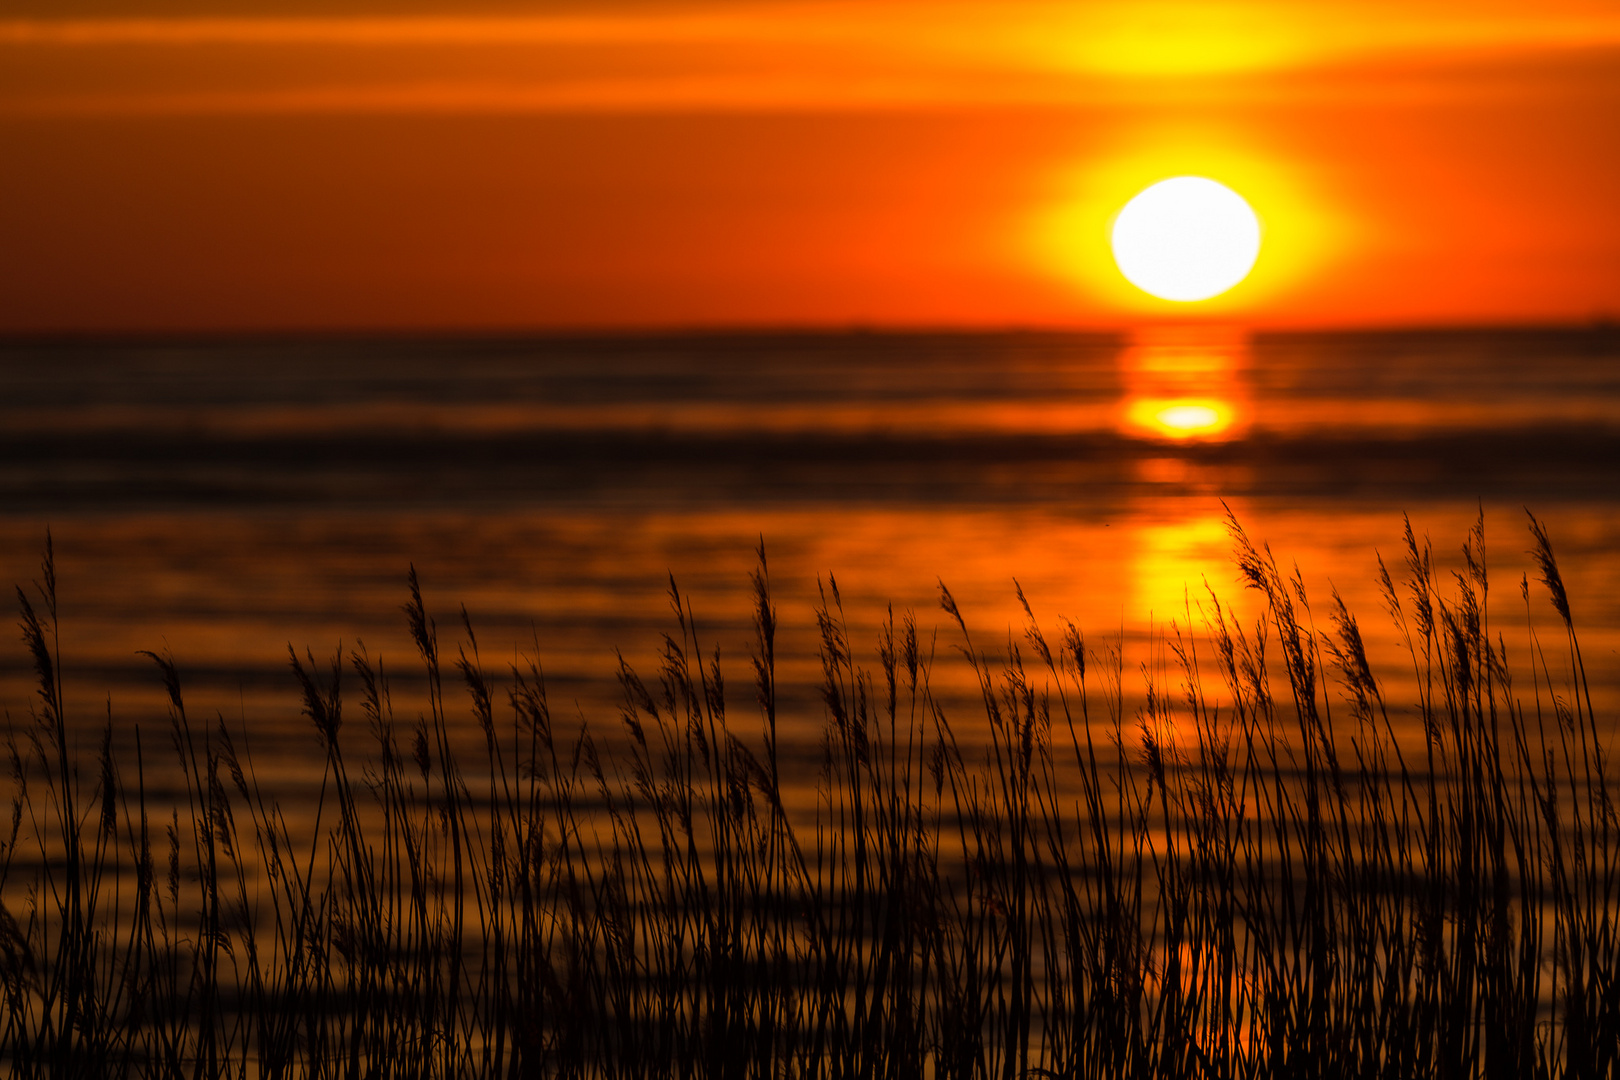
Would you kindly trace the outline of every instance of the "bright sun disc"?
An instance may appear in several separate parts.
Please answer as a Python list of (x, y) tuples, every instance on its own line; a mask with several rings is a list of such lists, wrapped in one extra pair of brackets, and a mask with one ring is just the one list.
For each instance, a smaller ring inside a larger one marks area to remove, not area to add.
[(1184, 302), (1204, 300), (1223, 293), (1245, 279), (1255, 262), (1260, 248), (1260, 225), (1255, 213), (1240, 195), (1220, 183), (1203, 177), (1181, 176), (1154, 183), (1130, 200), (1115, 219), (1111, 240), (1114, 257), (1122, 274), (1135, 286), (1160, 299)]

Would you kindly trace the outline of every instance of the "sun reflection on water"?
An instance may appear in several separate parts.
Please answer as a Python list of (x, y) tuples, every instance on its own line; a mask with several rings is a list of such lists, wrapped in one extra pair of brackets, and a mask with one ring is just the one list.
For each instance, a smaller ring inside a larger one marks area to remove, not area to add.
[(1224, 572), (1230, 562), (1230, 539), (1225, 519), (1212, 512), (1177, 520), (1145, 522), (1136, 528), (1131, 539), (1130, 576), (1132, 587), (1129, 615), (1145, 624), (1163, 625), (1175, 620), (1185, 627), (1191, 618), (1196, 621), (1198, 604), (1206, 600), (1205, 580), (1220, 589), (1231, 575)]
[(1144, 678), (1156, 687), (1139, 719), (1145, 734), (1167, 749), (1175, 747), (1184, 732), (1179, 698), (1169, 690), (1181, 680), (1162, 642), (1200, 631), (1212, 613), (1212, 589), (1229, 615), (1234, 600), (1247, 617), (1248, 597), (1233, 596), (1227, 511), (1247, 512), (1220, 481), (1230, 467), (1197, 451), (1243, 438), (1252, 423), (1252, 365), (1248, 337), (1240, 331), (1176, 326), (1138, 331), (1118, 358), (1121, 395), (1117, 413), (1120, 434), (1143, 445), (1135, 472), (1143, 486), (1134, 501), (1135, 520), (1127, 544), (1125, 622), (1147, 632), (1138, 645)]
[(1132, 428), (1151, 431), (1169, 439), (1182, 440), (1217, 437), (1231, 427), (1234, 413), (1229, 403), (1214, 399), (1192, 399), (1162, 400), (1144, 398), (1129, 403), (1127, 417)]
[(1131, 437), (1171, 442), (1224, 441), (1241, 435), (1249, 416), (1248, 398), (1249, 348), (1246, 335), (1235, 331), (1177, 327), (1139, 330), (1119, 358), (1123, 395), (1121, 428)]

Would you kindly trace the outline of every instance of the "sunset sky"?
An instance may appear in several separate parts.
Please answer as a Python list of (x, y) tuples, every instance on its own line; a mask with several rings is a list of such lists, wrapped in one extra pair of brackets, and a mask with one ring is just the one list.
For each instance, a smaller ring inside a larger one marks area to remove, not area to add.
[[(113, 3), (109, 0), (0, 0), (0, 332), (333, 329), (513, 329), (714, 326), (1122, 326), (1184, 317), (1267, 328), (1591, 321), (1620, 315), (1620, 6), (1610, 0), (1339, 2), (804, 2), (630, 0), (461, 6), (417, 0)], [(1253, 276), (1223, 297), (1188, 306), (1150, 299), (1119, 278), (1107, 251), (1109, 221), (1131, 195), (1156, 179), (1193, 172), (1223, 181), (1250, 199), (1265, 232)]]

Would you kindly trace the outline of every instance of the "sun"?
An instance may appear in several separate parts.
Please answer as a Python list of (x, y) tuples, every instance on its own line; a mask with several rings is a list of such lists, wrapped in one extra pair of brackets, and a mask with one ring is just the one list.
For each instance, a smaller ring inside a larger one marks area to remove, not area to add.
[(1203, 301), (1225, 292), (1245, 279), (1256, 261), (1260, 246), (1260, 224), (1253, 210), (1239, 194), (1219, 182), (1199, 176), (1180, 176), (1155, 183), (1134, 196), (1115, 217), (1111, 238), (1114, 259), (1124, 277), (1145, 292), (1162, 299), (1181, 302)]

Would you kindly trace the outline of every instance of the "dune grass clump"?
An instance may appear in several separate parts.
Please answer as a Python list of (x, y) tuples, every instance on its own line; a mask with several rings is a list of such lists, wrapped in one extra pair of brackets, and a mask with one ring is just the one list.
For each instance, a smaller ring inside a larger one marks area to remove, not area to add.
[[(816, 773), (793, 775), (802, 754), (779, 743), (775, 616), (763, 553), (754, 581), (756, 719), (734, 724), (720, 664), (672, 583), (673, 627), (651, 679), (621, 662), (622, 715), (580, 726), (552, 715), (538, 663), (494, 674), (482, 664), (470, 619), (452, 655), (443, 645), (412, 573), (406, 616), (426, 681), (422, 709), (396, 714), (383, 662), (358, 648), (321, 663), (294, 651), (290, 664), (326, 762), (312, 813), (289, 817), (224, 722), (190, 717), (175, 662), (150, 653), (171, 702), (168, 739), (134, 732), (135, 755), (115, 755), (111, 705), (95, 762), (75, 761), (58, 658), (55, 572), (48, 545), (38, 588), (17, 594), (39, 693), (9, 742), (13, 794), (0, 862), (0, 1059), (16, 1077), (1415, 1077), (1613, 1077), (1620, 1051), (1615, 828), (1606, 754), (1613, 727), (1595, 714), (1565, 590), (1545, 532), (1532, 518), (1536, 565), (1568, 637), (1550, 654), (1531, 633), (1518, 669), (1490, 625), (1482, 524), (1468, 538), (1465, 569), (1443, 590), (1429, 552), (1408, 530), (1404, 565), (1380, 584), (1412, 665), (1396, 698), (1374, 676), (1356, 619), (1335, 595), (1319, 633), (1303, 585), (1233, 526), (1239, 570), (1264, 602), (1259, 620), (1245, 626), (1211, 593), (1200, 633), (1171, 628), (1138, 696), (1128, 689), (1121, 646), (1096, 648), (1067, 622), (1050, 638), (1035, 618), (998, 653), (983, 652), (947, 590), (941, 599), (981, 705), (968, 719), (949, 715), (936, 656), (909, 616), (887, 618), (870, 661), (850, 638), (836, 584), (828, 580), (818, 614), (825, 723)], [(1528, 705), (1510, 680), (1513, 669), (1533, 673)]]

